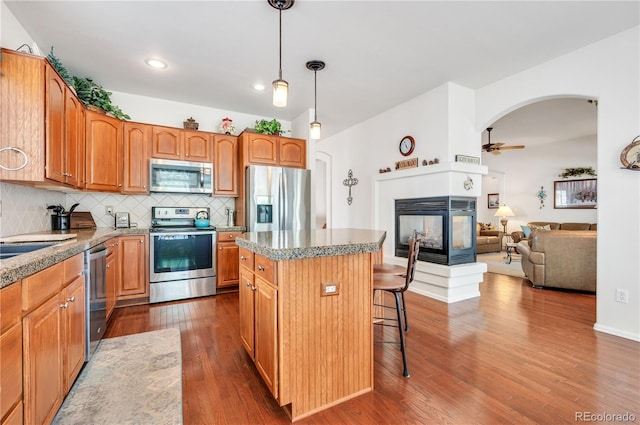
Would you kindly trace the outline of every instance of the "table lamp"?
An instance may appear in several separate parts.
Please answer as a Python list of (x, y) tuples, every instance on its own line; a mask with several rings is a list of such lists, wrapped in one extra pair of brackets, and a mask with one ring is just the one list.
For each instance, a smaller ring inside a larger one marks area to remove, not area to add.
[(504, 205), (499, 207), (499, 208), (494, 215), (495, 216), (501, 216), (501, 218), (500, 222), (503, 227), (503, 231), (506, 235), (507, 231), (506, 231), (508, 220), (506, 217), (510, 217), (515, 216), (513, 212), (510, 207)]

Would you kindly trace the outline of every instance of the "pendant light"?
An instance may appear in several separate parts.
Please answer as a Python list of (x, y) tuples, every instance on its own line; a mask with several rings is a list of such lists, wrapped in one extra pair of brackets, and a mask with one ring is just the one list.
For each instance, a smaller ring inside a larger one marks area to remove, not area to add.
[(320, 139), (321, 133), (321, 124), (317, 118), (317, 71), (323, 70), (326, 64), (322, 61), (317, 60), (307, 61), (306, 65), (307, 69), (314, 71), (314, 121), (310, 123), (310, 139), (316, 140)]
[(291, 8), (296, 0), (268, 0), (268, 3), (274, 8), (279, 10), (279, 75), (277, 80), (273, 81), (272, 85), (273, 87), (273, 105), (279, 107), (283, 107), (287, 106), (288, 88), (288, 82), (282, 78), (282, 11)]

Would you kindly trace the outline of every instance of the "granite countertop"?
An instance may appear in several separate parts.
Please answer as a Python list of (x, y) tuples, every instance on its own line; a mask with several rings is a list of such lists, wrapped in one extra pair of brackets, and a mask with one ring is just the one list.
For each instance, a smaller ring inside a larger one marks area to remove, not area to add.
[(297, 231), (249, 232), (236, 238), (236, 245), (276, 261), (282, 260), (363, 253), (376, 252), (380, 250), (386, 237), (386, 231), (347, 228), (342, 229), (305, 230)]
[[(77, 234), (77, 238), (65, 240), (45, 248), (16, 256), (0, 261), (0, 288), (3, 288), (21, 279), (47, 268), (116, 236), (131, 234), (149, 234), (149, 228), (141, 227), (115, 229), (111, 228), (83, 229), (71, 229), (64, 231), (51, 231), (35, 232), (39, 234), (49, 234), (53, 235), (67, 233)], [(227, 226), (216, 226), (216, 232), (245, 232), (245, 226)]]

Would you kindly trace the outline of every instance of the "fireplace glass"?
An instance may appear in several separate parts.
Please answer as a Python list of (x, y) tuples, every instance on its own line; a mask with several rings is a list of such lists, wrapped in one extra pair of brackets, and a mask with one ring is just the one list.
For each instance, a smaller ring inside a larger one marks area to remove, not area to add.
[(408, 240), (416, 230), (422, 236), (420, 246), (419, 260), (448, 265), (471, 263), (476, 261), (476, 235), (475, 231), (476, 215), (476, 199), (464, 197), (435, 197), (431, 198), (421, 198), (396, 200), (396, 257), (408, 257)]

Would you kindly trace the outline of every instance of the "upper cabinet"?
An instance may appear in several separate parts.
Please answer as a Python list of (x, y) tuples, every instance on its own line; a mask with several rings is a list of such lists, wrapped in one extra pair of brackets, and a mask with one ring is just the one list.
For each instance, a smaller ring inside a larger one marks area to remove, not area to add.
[(45, 127), (45, 63), (41, 58), (8, 50), (2, 48), (1, 52), (0, 101), (0, 150), (0, 179), (10, 181), (44, 182)]
[(152, 158), (158, 158), (200, 162), (212, 162), (212, 144), (211, 135), (207, 133), (189, 130), (182, 130), (175, 128), (157, 126), (153, 126), (152, 135)]
[(120, 192), (122, 187), (122, 131), (123, 125), (121, 120), (90, 111), (86, 111), (86, 145), (85, 149), (86, 155), (86, 189), (108, 192)]
[(53, 68), (46, 64), (46, 106), (45, 110), (46, 118), (46, 126), (45, 149), (46, 155), (45, 178), (75, 187), (82, 187), (84, 166), (83, 156), (84, 142), (84, 106)]
[(215, 159), (214, 168), (214, 195), (221, 196), (238, 197), (238, 140), (237, 136), (218, 134), (213, 135), (214, 145), (214, 155)]
[(144, 194), (149, 193), (149, 160), (151, 153), (151, 148), (152, 126), (145, 124), (129, 122), (123, 122), (123, 180), (122, 193), (131, 194)]
[(306, 168), (306, 140), (280, 137), (255, 133), (245, 132), (240, 135), (243, 167), (250, 164), (257, 164), (301, 168)]

